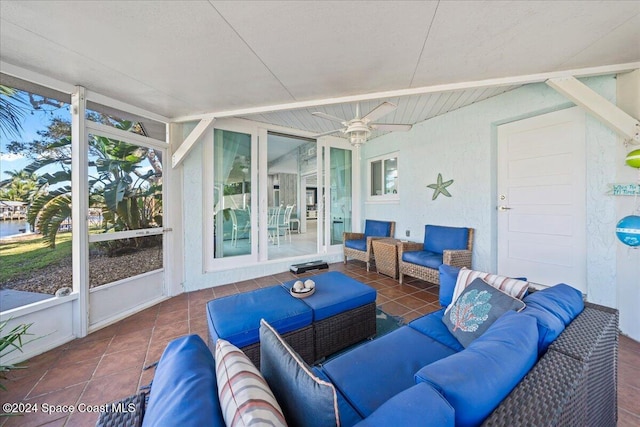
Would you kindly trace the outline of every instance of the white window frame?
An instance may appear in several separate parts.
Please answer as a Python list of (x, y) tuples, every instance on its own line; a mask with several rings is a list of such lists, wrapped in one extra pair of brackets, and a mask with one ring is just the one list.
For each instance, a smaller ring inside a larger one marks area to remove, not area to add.
[(400, 178), (398, 177), (397, 186), (396, 184), (397, 193), (388, 194), (372, 195), (372, 187), (371, 183), (372, 177), (372, 164), (375, 162), (382, 161), (382, 173), (381, 177), (382, 181), (382, 188), (384, 188), (384, 162), (395, 158), (398, 172), (400, 169), (400, 158), (399, 151), (395, 152), (389, 153), (371, 158), (367, 160), (367, 164), (366, 203), (394, 203), (400, 201)]

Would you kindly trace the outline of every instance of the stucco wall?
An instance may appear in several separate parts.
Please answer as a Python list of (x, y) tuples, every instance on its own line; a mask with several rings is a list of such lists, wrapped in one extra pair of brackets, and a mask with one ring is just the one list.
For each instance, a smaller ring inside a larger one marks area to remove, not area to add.
[[(405, 231), (410, 230), (410, 240), (422, 241), (425, 223), (473, 227), (476, 231), (472, 267), (485, 271), (496, 271), (497, 262), (496, 171), (498, 125), (574, 106), (571, 102), (545, 84), (535, 84), (525, 86), (418, 124), (408, 133), (391, 133), (369, 142), (362, 149), (362, 180), (366, 179), (367, 159), (399, 150), (399, 174), (400, 202), (387, 204), (362, 203), (363, 218), (392, 219), (396, 221), (396, 237), (405, 238)], [(624, 294), (640, 303), (640, 288), (638, 281), (639, 251), (622, 250), (625, 260), (621, 263), (616, 254), (620, 245), (615, 236), (615, 224), (621, 217), (630, 214), (617, 211), (615, 198), (606, 194), (610, 183), (616, 182), (617, 175), (629, 175), (618, 152), (621, 143), (616, 134), (588, 114), (585, 125), (586, 142), (587, 226), (587, 296), (590, 301), (613, 307), (619, 307), (618, 294)], [(616, 102), (616, 82), (614, 76), (585, 78), (583, 82), (610, 101)], [(625, 312), (621, 314), (621, 329), (636, 339), (640, 338), (636, 310), (623, 305)], [(433, 190), (425, 186), (435, 182), (439, 172), (444, 180), (455, 179), (449, 188), (452, 198), (441, 196), (432, 202)]]

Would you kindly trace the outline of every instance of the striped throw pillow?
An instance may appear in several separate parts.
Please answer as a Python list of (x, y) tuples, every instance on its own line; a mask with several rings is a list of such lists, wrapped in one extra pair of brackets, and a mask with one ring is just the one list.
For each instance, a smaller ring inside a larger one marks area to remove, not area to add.
[(475, 279), (479, 278), (488, 284), (517, 299), (522, 299), (529, 286), (529, 282), (525, 281), (497, 275), (468, 269), (463, 267), (458, 274), (458, 275), (451, 302), (444, 313), (448, 313), (456, 301), (462, 294), (465, 288), (471, 284)]
[(278, 427), (287, 425), (280, 407), (268, 385), (258, 370), (242, 351), (227, 341), (220, 339), (216, 342), (215, 361), (219, 400), (224, 419), (227, 426), (242, 427), (256, 424), (267, 425)]

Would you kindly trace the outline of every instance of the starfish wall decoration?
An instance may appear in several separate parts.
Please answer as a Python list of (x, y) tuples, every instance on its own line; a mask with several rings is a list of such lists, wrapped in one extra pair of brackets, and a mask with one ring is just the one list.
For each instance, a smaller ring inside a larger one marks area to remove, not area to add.
[(431, 200), (435, 200), (440, 193), (447, 197), (451, 197), (451, 195), (446, 188), (451, 185), (454, 181), (453, 179), (443, 182), (441, 173), (439, 173), (437, 179), (437, 183), (428, 185), (426, 186), (435, 190)]

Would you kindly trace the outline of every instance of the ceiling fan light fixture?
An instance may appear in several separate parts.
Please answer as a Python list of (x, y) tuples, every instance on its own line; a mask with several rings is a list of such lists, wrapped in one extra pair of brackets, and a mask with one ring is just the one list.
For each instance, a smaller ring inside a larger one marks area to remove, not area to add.
[(354, 146), (359, 146), (365, 143), (367, 139), (368, 135), (368, 132), (362, 131), (356, 131), (350, 133), (349, 138), (350, 143)]

